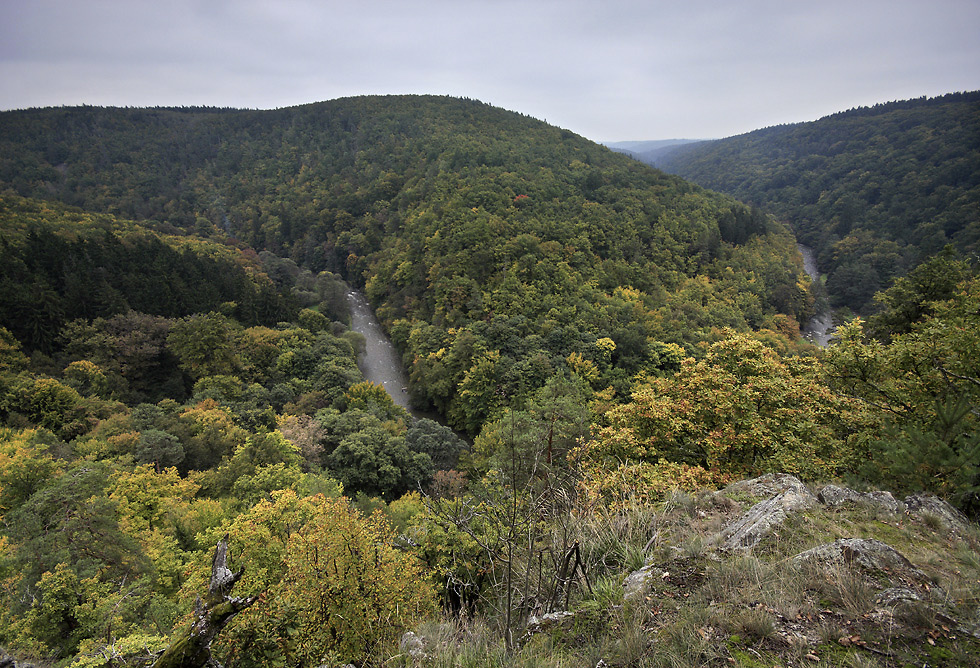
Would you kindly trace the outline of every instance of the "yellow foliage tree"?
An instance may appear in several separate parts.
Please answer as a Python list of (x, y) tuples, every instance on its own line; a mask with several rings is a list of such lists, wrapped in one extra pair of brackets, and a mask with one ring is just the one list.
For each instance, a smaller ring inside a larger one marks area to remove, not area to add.
[(573, 453), (582, 466), (587, 490), (594, 495), (619, 494), (626, 483), (634, 495), (658, 497), (673, 487), (696, 487), (711, 482), (722, 484), (734, 477), (776, 471), (811, 477), (830, 476), (846, 468), (851, 451), (847, 443), (848, 425), (859, 421), (857, 402), (834, 395), (821, 379), (822, 367), (816, 358), (780, 357), (774, 350), (749, 335), (732, 334), (711, 346), (703, 360), (685, 359), (679, 372), (668, 378), (652, 378), (634, 391), (632, 401), (607, 412), (608, 425)]
[[(344, 498), (331, 499), (320, 495), (300, 499), (291, 489), (272, 493), (272, 500), (259, 503), (227, 527), (232, 538), (231, 550), (236, 566), (246, 570), (237, 588), (245, 594), (262, 592), (260, 601), (240, 615), (225, 633), (216, 651), (237, 666), (266, 666), (271, 665), (312, 666), (339, 663), (370, 664), (395, 651), (401, 633), (434, 608), (435, 594), (419, 559), (392, 546), (393, 531), (380, 512), (366, 518)], [(200, 590), (208, 575), (203, 569), (188, 587), (189, 594)]]

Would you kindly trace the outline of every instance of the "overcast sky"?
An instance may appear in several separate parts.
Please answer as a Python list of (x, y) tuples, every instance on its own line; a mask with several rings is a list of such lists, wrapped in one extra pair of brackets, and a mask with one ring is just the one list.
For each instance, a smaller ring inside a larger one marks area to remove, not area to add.
[(893, 100), (980, 89), (980, 0), (965, 0), (400, 0), (0, 0), (0, 109), (60, 105), (164, 106), (198, 105), (273, 108), (362, 94), (433, 93), (474, 98), (533, 116), (598, 141), (724, 137), (775, 124), (811, 120), (841, 110)]

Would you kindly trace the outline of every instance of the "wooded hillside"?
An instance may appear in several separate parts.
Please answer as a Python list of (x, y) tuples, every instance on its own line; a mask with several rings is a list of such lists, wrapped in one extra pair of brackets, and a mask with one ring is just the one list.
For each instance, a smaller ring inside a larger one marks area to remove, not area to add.
[[(148, 222), (162, 232), (233, 238), (290, 259), (312, 271), (331, 270), (364, 289), (411, 365), (413, 389), (422, 402), (441, 410), (457, 428), (474, 433), (506, 403), (526, 398), (575, 355), (625, 396), (634, 373), (659, 370), (658, 346), (670, 343), (690, 348), (719, 328), (778, 328), (809, 316), (812, 302), (790, 233), (755, 210), (644, 166), (559, 128), (472, 100), (416, 96), (354, 98), (273, 111), (65, 108), (0, 113), (0, 180), (18, 193)], [(606, 337), (616, 345), (606, 354), (595, 343)]]
[(949, 243), (966, 254), (975, 253), (980, 242), (980, 93), (972, 92), (882, 104), (841, 112), (812, 122), (766, 128), (735, 137), (682, 146), (658, 158), (656, 165), (712, 189), (764, 208), (791, 226), (800, 241), (816, 249), (821, 270), (827, 273), (827, 288), (834, 305), (866, 313), (874, 310), (873, 294)]

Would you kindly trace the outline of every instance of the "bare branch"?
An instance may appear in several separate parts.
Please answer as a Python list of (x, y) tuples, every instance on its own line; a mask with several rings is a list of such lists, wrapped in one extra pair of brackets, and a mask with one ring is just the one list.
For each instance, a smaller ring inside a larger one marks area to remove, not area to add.
[(226, 534), (217, 544), (212, 565), (212, 570), (207, 597), (203, 601), (199, 596), (195, 606), (194, 622), (154, 663), (152, 668), (200, 668), (217, 665), (210, 653), (211, 642), (230, 620), (241, 611), (251, 606), (258, 600), (258, 595), (242, 598), (229, 596), (233, 587), (243, 574), (244, 569), (234, 573), (227, 567), (228, 535)]

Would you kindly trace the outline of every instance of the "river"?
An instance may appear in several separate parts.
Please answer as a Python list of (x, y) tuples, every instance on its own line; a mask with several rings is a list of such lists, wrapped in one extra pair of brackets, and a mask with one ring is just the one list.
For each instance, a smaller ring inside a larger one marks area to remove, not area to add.
[[(821, 347), (827, 346), (835, 330), (833, 323), (831, 311), (825, 307), (806, 323), (802, 331), (804, 338)], [(805, 245), (796, 244), (803, 258), (805, 271), (815, 283), (820, 281), (820, 274), (813, 251)]]
[(351, 329), (363, 335), (365, 339), (365, 351), (358, 359), (358, 366), (366, 379), (385, 388), (396, 404), (411, 412), (407, 378), (398, 352), (385, 333), (364, 296), (357, 291), (349, 290), (347, 295), (351, 316)]

